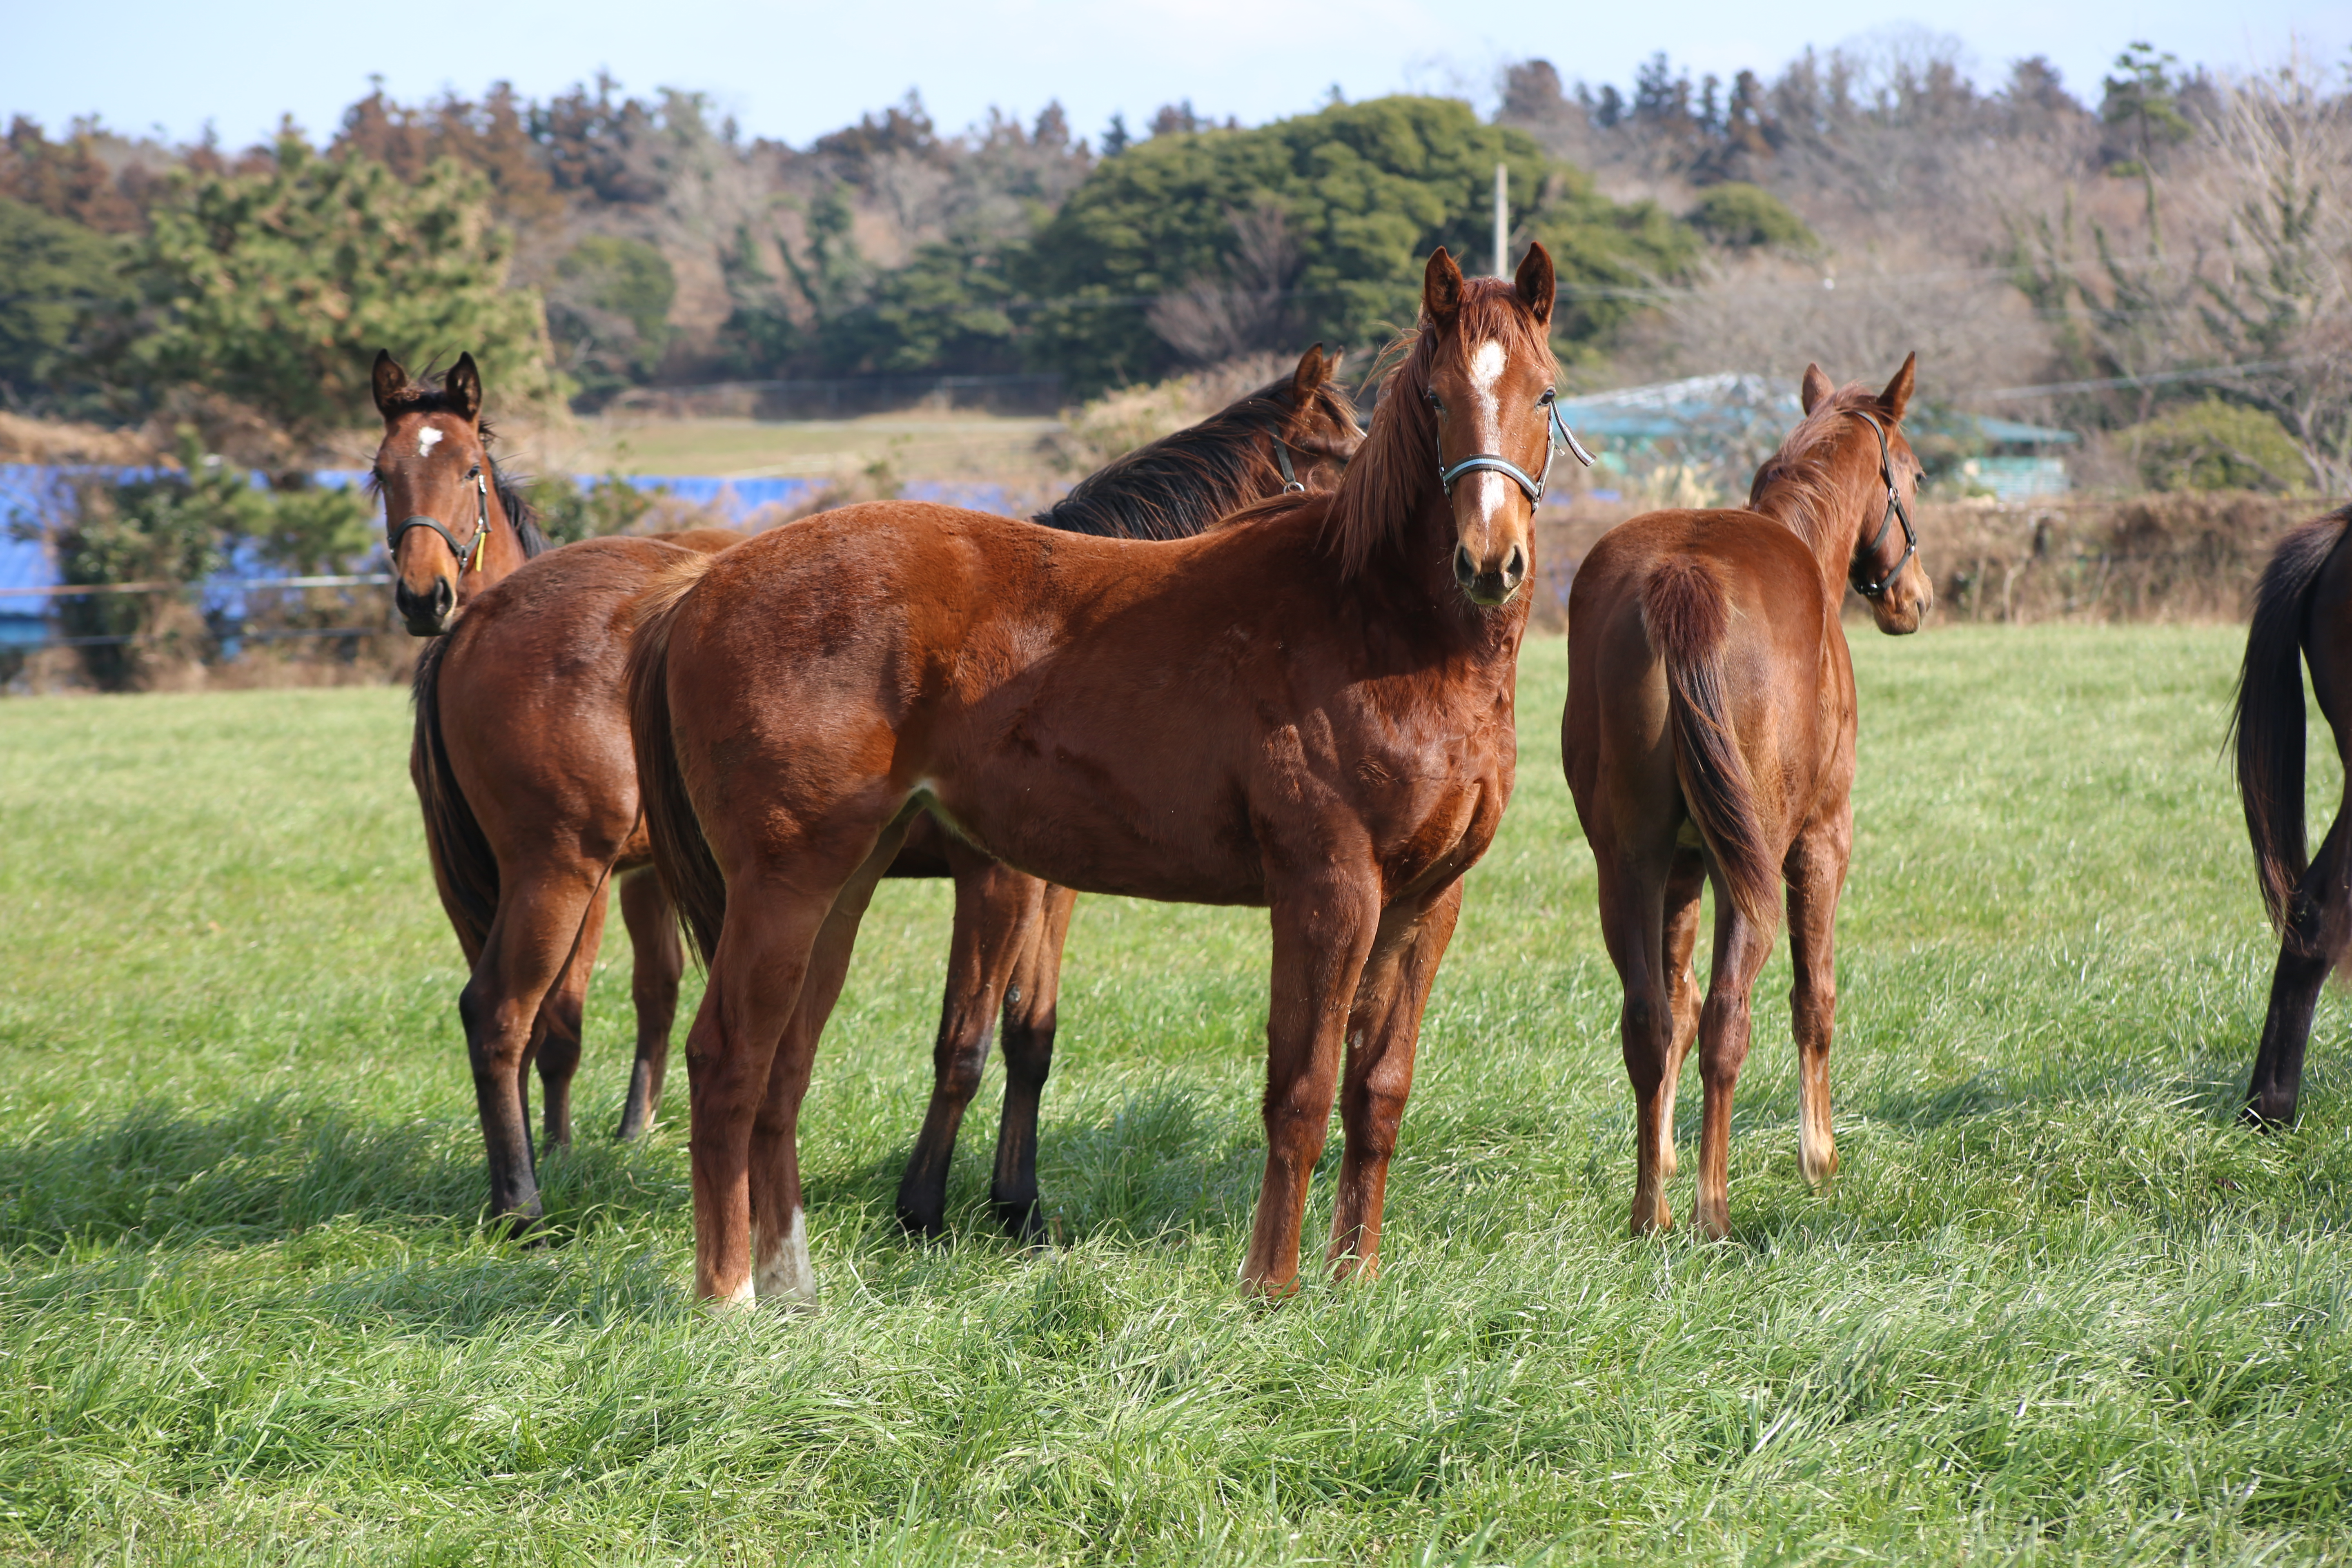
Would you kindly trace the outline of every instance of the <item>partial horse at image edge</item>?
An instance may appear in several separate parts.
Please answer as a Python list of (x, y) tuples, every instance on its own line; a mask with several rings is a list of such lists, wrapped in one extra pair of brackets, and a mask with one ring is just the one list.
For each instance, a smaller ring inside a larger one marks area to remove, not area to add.
[(2231, 723), (2235, 774), (2264, 909), (2282, 942), (2242, 1114), (2256, 1127), (2284, 1126), (2295, 1119), (2305, 1052), (2318, 999), (2328, 975), (2352, 956), (2352, 784), (2315, 856), (2308, 853), (2305, 826), (2306, 713), (2304, 668), (2308, 661), (2312, 698), (2330, 729), (2339, 757), (2352, 762), (2347, 722), (2352, 720), (2352, 554), (2342, 547), (2352, 524), (2352, 505), (2298, 525), (2282, 539), (2259, 580)]

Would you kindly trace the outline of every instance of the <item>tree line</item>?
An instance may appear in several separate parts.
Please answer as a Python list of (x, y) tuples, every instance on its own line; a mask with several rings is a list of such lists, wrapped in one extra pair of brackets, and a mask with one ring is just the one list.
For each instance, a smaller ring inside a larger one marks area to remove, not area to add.
[(378, 89), (351, 106), (322, 146), (288, 124), (268, 146), (166, 146), (78, 121), (55, 137), (20, 117), (0, 153), (0, 400), (21, 409), (121, 420), (192, 418), (294, 461), (362, 407), (363, 351), (383, 343), (420, 360), (472, 348), (506, 403), (591, 406), (635, 384), (782, 377), (1055, 372), (1074, 396), (1307, 340), (1366, 347), (1412, 318), (1415, 260), (1440, 242), (1485, 265), (1494, 166), (1507, 167), (1512, 245), (1540, 237), (1560, 265), (1559, 353), (1589, 382), (1728, 368), (1793, 374), (1807, 357), (1840, 356), (1843, 374), (1921, 346), (1947, 387), (2085, 383), (2021, 410), (2119, 431), (2181, 416), (2226, 446), (2290, 445), (2305, 482), (2332, 489), (2345, 475), (2345, 398), (2223, 366), (2314, 363), (2345, 322), (2347, 99), (2338, 79), (2311, 68), (2229, 83), (2135, 44), (2086, 103), (2037, 58), (1985, 89), (1958, 69), (1950, 46), (1923, 34), (1864, 53), (1803, 54), (1777, 73), (1693, 78), (1659, 55), (1626, 90), (1569, 81), (1540, 59), (1507, 67), (1492, 119), (1451, 98), (1342, 100), (1258, 128), (1213, 123), (1182, 103), (1082, 138), (1058, 107), (944, 133), (914, 95), (801, 148), (746, 135), (694, 93), (627, 94), (607, 78), (538, 101), (506, 88), (404, 105)]

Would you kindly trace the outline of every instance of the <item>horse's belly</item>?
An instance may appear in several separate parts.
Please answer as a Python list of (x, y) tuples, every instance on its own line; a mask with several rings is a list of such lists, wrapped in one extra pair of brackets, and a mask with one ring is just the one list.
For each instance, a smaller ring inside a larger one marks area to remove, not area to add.
[(1111, 805), (1065, 780), (1054, 784), (1012, 783), (1008, 787), (981, 788), (961, 780), (934, 785), (927, 794), (932, 811), (958, 835), (1003, 863), (1045, 880), (1081, 891), (1138, 897), (1161, 901), (1229, 905), (1265, 903), (1262, 867), (1253, 846), (1234, 843), (1185, 803), (1137, 811), (1130, 801)]

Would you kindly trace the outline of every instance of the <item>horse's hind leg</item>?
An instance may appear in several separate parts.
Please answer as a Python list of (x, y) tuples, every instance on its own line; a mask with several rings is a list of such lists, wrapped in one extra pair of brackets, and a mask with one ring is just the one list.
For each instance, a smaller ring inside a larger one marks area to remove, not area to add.
[(1750, 1039), (1750, 1000), (1755, 979), (1771, 949), (1774, 924), (1753, 921), (1736, 910), (1718, 884), (1717, 930), (1708, 992), (1701, 1011), (1698, 1044), (1704, 1098), (1699, 1166), (1696, 1180), (1695, 1221), (1702, 1235), (1714, 1241), (1729, 1236), (1727, 1198), (1729, 1136), (1736, 1084), (1748, 1050)]
[(951, 842), (946, 853), (954, 876), (956, 904), (950, 961), (934, 1055), (934, 1086), (925, 1119), (903, 1176), (895, 1208), (905, 1228), (929, 1237), (944, 1229), (945, 1188), (961, 1121), (980, 1083), (991, 1035), (1015, 965), (1037, 927), (1044, 883), (1002, 865), (965, 845)]
[(674, 908), (652, 868), (641, 868), (620, 878), (620, 903), (634, 952), (632, 992), (636, 1023), (636, 1041), (627, 1097), (615, 1138), (625, 1141), (638, 1137), (653, 1124), (659, 1107), (684, 960)]
[(845, 983), (858, 926), (876, 886), (898, 851), (905, 831), (903, 820), (884, 834), (877, 847), (838, 892), (815, 935), (797, 997), (774, 1053), (749, 1142), (748, 1183), (756, 1297), (789, 1306), (814, 1304), (818, 1291), (808, 1251), (797, 1152), (797, 1120), (822, 1032)]
[(1345, 1140), (1327, 1259), (1334, 1278), (1376, 1278), (1386, 1180), (1411, 1086), (1420, 1027), (1432, 985), (1458, 919), (1463, 889), (1458, 879), (1423, 907), (1384, 910), (1380, 934), (1363, 972), (1349, 1028), (1340, 1110)]
[(1014, 1237), (1034, 1241), (1044, 1234), (1036, 1172), (1038, 1119), (1043, 1089), (1050, 1071), (1055, 1038), (1060, 968), (1076, 894), (1068, 889), (1050, 885), (1045, 889), (1042, 911), (1006, 991), (1001, 1039), (1007, 1075), (992, 1187), (992, 1205), (1000, 1223)]
[(2343, 961), (2352, 932), (2352, 886), (2346, 877), (2346, 816), (2338, 816), (2299, 885), (2275, 969), (2266, 1016), (2242, 1116), (2257, 1128), (2287, 1125), (2294, 1119), (2305, 1050), (2319, 996), (2329, 973)]
[(533, 1051), (543, 1093), (542, 1133), (549, 1145), (568, 1147), (572, 1141), (571, 1090), (583, 1051), (584, 1003), (601, 946), (607, 901), (601, 884), (587, 902), (576, 941), (563, 971), (541, 1005)]
[(491, 1214), (511, 1222), (520, 1234), (542, 1215), (529, 1125), (526, 1085), (542, 1002), (577, 945), (587, 905), (595, 889), (594, 879), (557, 875), (512, 879), (502, 889), (499, 906), (459, 1003), (475, 1082), (489, 1169)]
[(1829, 1066), (1835, 1023), (1834, 921), (1851, 856), (1852, 816), (1850, 801), (1840, 801), (1836, 809), (1801, 833), (1784, 861), (1793, 978), (1790, 995), (1792, 1028), (1800, 1056), (1800, 1169), (1808, 1183), (1819, 1188), (1837, 1171)]
[(1672, 1180), (1678, 1168), (1675, 1120), (1679, 1080), (1687, 1054), (1696, 1038), (1702, 1000), (1693, 964), (1706, 879), (1704, 854), (1694, 848), (1677, 848), (1671, 863), (1665, 886), (1663, 958), (1668, 973), (1673, 1037), (1663, 1084), (1663, 1102), (1658, 1114), (1658, 1144), (1661, 1181)]
[(1637, 858), (1620, 855), (1595, 845), (1603, 939), (1620, 978), (1622, 998), (1620, 1025), (1622, 1057), (1636, 1102), (1636, 1182), (1629, 1227), (1635, 1237), (1664, 1230), (1672, 1226), (1672, 1210), (1664, 1190), (1674, 1167), (1672, 1124), (1676, 1026), (1665, 965), (1664, 880)]

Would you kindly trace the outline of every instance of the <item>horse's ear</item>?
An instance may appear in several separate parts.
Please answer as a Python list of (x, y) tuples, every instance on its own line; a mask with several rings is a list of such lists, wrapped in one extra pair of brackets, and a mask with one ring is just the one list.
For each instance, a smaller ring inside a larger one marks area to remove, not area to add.
[(407, 401), (403, 395), (411, 382), (408, 374), (385, 350), (380, 350), (372, 369), (372, 387), (374, 404), (381, 415), (389, 422)]
[(443, 380), (443, 392), (452, 404), (454, 411), (469, 423), (478, 423), (482, 405), (482, 392), (479, 372), (469, 352), (462, 354)]
[(1801, 384), (1801, 405), (1804, 413), (1809, 415), (1834, 391), (1833, 384), (1817, 364), (1809, 363)]
[(1425, 269), (1423, 299), (1423, 312), (1433, 323), (1442, 327), (1450, 325), (1460, 309), (1464, 295), (1465, 284), (1462, 273), (1445, 248), (1440, 246), (1432, 255)]
[(1538, 329), (1548, 331), (1557, 290), (1555, 268), (1544, 247), (1538, 242), (1530, 245), (1517, 271), (1515, 284), (1519, 299), (1531, 313)]
[(1910, 353), (1880, 396), (1880, 403), (1891, 419), (1898, 421), (1902, 418), (1914, 390), (1916, 355), (1916, 350)]
[(1336, 367), (1337, 355), (1326, 360), (1321, 343), (1318, 342), (1309, 348), (1302, 356), (1294, 374), (1293, 393), (1295, 405), (1303, 407)]

